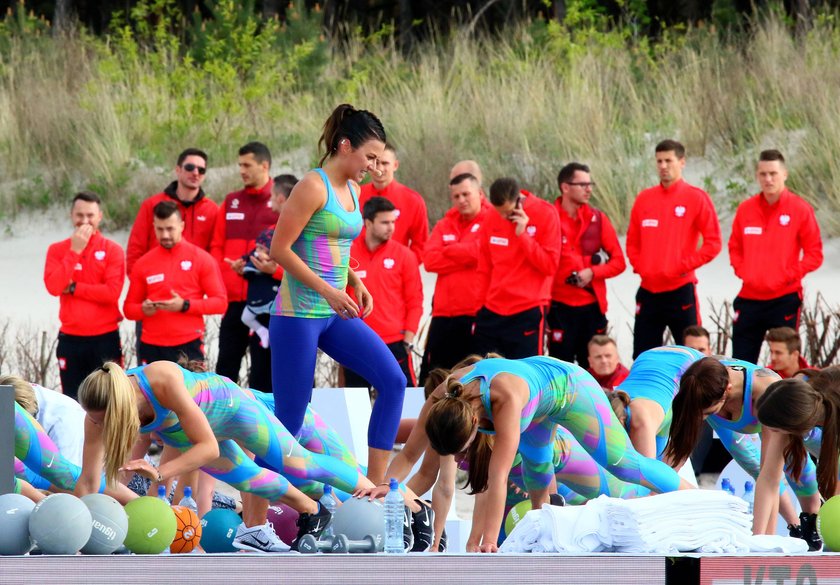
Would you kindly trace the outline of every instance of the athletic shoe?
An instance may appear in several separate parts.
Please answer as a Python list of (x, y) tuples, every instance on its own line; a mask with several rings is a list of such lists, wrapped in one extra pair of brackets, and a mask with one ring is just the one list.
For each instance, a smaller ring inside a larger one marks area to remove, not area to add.
[(549, 500), (550, 499), (549, 503), (553, 506), (564, 507), (566, 503), (564, 497), (558, 493), (550, 494)]
[(417, 512), (412, 514), (412, 530), (414, 542), (410, 552), (428, 552), (434, 542), (434, 513), (429, 504), (416, 498), (415, 502), (419, 504), (421, 509)]
[(802, 512), (800, 515), (800, 529), (802, 534), (801, 538), (808, 543), (810, 552), (822, 551), (823, 546), (823, 542), (817, 530), (817, 514)]
[(292, 550), (297, 550), (297, 544), (301, 537), (307, 534), (311, 534), (317, 539), (325, 529), (333, 516), (328, 509), (317, 502), (318, 510), (315, 514), (301, 513), (297, 521), (298, 533), (292, 545)]
[(789, 536), (793, 538), (797, 538), (802, 539), (803, 537), (801, 527), (802, 526), (798, 525), (788, 524), (787, 527), (789, 531)]
[(406, 506), (404, 506), (403, 534), (404, 538), (404, 548), (405, 552), (411, 551), (414, 543), (414, 535), (412, 526), (413, 522), (413, 518), (410, 509)]
[(445, 527), (441, 535), (438, 548), (438, 552), (446, 552), (447, 546), (448, 538)]
[(232, 545), (239, 550), (267, 553), (277, 553), (290, 551), (290, 547), (277, 536), (271, 524), (267, 523), (263, 525), (247, 528), (243, 522), (238, 526), (236, 535)]

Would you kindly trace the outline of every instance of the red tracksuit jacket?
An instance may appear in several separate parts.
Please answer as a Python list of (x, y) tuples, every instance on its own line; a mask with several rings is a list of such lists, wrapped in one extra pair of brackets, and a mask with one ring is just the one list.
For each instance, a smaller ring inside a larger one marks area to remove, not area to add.
[[(418, 261), (422, 263), (422, 255), (429, 233), (427, 210), (425, 202), (420, 194), (395, 180), (379, 192), (371, 182), (361, 186), (359, 200), (361, 209), (372, 196), (383, 196), (396, 206), (397, 218), (392, 239), (409, 247), (414, 253)], [(364, 240), (364, 229), (357, 239)]]

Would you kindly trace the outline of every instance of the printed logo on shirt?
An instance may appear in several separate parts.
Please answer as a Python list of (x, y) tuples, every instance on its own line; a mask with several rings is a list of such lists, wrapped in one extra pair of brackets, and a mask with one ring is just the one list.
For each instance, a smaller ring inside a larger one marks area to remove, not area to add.
[(383, 261), (383, 265), (386, 269), (390, 270), (391, 269), (395, 266), (395, 260), (392, 258), (385, 258)]
[(763, 232), (763, 228), (759, 226), (746, 226), (744, 229), (744, 235), (761, 235)]
[(101, 261), (105, 258), (106, 254), (107, 253), (103, 250), (99, 250), (95, 251), (94, 256), (96, 260)]
[(226, 215), (226, 219), (229, 220), (243, 220), (245, 219), (245, 215), (244, 213), (234, 212), (228, 212)]
[(491, 236), (490, 240), (490, 244), (493, 245), (504, 246), (508, 246), (509, 242), (508, 238), (499, 237), (495, 236)]
[(189, 260), (182, 260), (180, 264), (182, 270), (184, 271), (188, 271), (190, 270), (192, 266), (192, 262)]
[(561, 237), (561, 243), (562, 245), (566, 245), (568, 241), (566, 236), (564, 235), (562, 236)]
[(162, 273), (158, 274), (152, 275), (146, 277), (146, 280), (147, 284), (153, 284), (157, 283), (162, 282), (164, 281), (165, 275)]
[(527, 226), (526, 229), (526, 233), (530, 236), (535, 236), (537, 231), (537, 227), (535, 226)]
[(563, 339), (563, 331), (561, 330), (554, 330), (556, 331), (552, 331), (552, 338), (555, 343), (561, 343)]
[(790, 215), (786, 214), (782, 214), (779, 218), (779, 222), (781, 226), (788, 226), (790, 223), (791, 219)]
[(58, 362), (59, 368), (63, 371), (67, 369), (67, 363), (66, 358), (60, 357), (62, 358), (58, 358)]
[(675, 216), (680, 218), (684, 217), (686, 213), (686, 209), (685, 206), (679, 205), (674, 208), (674, 212)]
[(455, 234), (444, 234), (442, 240), (443, 238), (443, 242), (452, 242), (456, 241), (457, 238)]
[(358, 270), (360, 271), (355, 271), (355, 274), (361, 279), (362, 279), (366, 278), (367, 274), (367, 271), (365, 270)]
[(394, 209), (394, 213), (395, 219), (399, 219), (400, 215), (400, 209), (396, 208), (398, 209)]
[(641, 227), (645, 228), (648, 227), (654, 228), (658, 227), (658, 219), (643, 219), (641, 223)]
[(231, 202), (231, 206), (230, 204), (231, 209), (238, 209), (239, 205), (239, 200), (236, 198), (234, 198)]
[(270, 209), (271, 207), (271, 202), (270, 200), (266, 202), (266, 207)]
[(200, 215), (198, 216), (196, 216), (196, 220), (199, 221), (203, 222), (206, 221), (206, 216)]
[(480, 228), (480, 224), (473, 224), (473, 225), (470, 230), (471, 233), (476, 233)]
[(75, 271), (79, 271), (83, 270), (83, 267), (81, 263), (76, 263), (75, 267), (74, 265), (74, 269)]

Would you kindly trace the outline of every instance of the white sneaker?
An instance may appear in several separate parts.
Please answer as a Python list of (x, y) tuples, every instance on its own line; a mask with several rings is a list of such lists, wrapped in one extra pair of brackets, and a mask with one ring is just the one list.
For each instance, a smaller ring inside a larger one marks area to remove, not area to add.
[(240, 550), (268, 553), (275, 553), (286, 552), (290, 550), (290, 546), (283, 542), (276, 534), (271, 524), (267, 523), (263, 525), (247, 528), (243, 522), (238, 526), (236, 536), (232, 544), (236, 548)]

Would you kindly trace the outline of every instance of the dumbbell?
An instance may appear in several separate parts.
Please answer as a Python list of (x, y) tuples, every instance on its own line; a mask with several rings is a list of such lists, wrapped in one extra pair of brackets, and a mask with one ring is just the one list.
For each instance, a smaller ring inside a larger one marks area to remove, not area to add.
[(374, 553), (380, 550), (376, 537), (372, 535), (368, 534), (361, 540), (350, 540), (344, 534), (340, 534), (334, 537), (331, 548), (333, 553)]
[(332, 548), (335, 539), (331, 538), (326, 538), (322, 540), (318, 540), (312, 534), (305, 534), (298, 542), (298, 551), (303, 554), (329, 553), (332, 552)]

